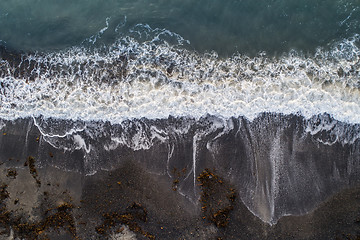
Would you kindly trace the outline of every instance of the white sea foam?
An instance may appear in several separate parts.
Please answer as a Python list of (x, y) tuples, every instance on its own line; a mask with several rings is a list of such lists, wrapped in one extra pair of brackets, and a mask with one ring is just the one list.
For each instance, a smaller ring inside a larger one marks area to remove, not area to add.
[(84, 139), (79, 135), (74, 135), (73, 138), (75, 144), (76, 142), (76, 149), (83, 149), (87, 152), (85, 153), (90, 153), (91, 149), (91, 145), (87, 146)]
[(331, 145), (337, 142), (343, 144), (353, 144), (356, 140), (360, 138), (360, 125), (358, 124), (350, 126), (331, 118), (329, 115), (316, 115), (306, 121), (306, 127), (305, 131), (310, 133), (310, 134), (315, 136), (316, 140), (322, 143), (327, 145)]
[(2, 130), (6, 125), (1, 119), (0, 122), (0, 130)]
[(126, 225), (123, 225), (120, 232), (111, 234), (109, 237), (110, 240), (136, 240), (136, 234), (131, 231), (130, 230)]
[(155, 34), (150, 40), (141, 43), (129, 37), (124, 37), (109, 47), (93, 50), (82, 47), (75, 47), (62, 52), (24, 56), (17, 66), (2, 59), (0, 67), (1, 98), (0, 118), (13, 119), (31, 116), (40, 116), (56, 118), (89, 121), (109, 121), (113, 123), (120, 123), (127, 119), (142, 118), (157, 119), (172, 116), (190, 116), (196, 118), (209, 114), (223, 117), (244, 116), (251, 120), (263, 112), (273, 112), (287, 114), (300, 114), (308, 119), (317, 114), (327, 113), (337, 120), (349, 123), (360, 123), (360, 78), (359, 67), (360, 51), (357, 46), (359, 35), (336, 44), (328, 51), (319, 49), (313, 57), (306, 57), (294, 51), (280, 58), (270, 58), (263, 54), (253, 58), (239, 55), (224, 59), (218, 57), (215, 53), (207, 54), (199, 54), (172, 46), (162, 39), (175, 38), (180, 45), (186, 40), (166, 30), (157, 29), (153, 30), (148, 26), (137, 26), (133, 32), (142, 32)]

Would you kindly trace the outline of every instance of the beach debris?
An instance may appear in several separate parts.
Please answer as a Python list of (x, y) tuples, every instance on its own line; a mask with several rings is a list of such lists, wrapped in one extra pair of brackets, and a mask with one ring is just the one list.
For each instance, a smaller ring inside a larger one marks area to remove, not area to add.
[(41, 182), (38, 176), (38, 174), (37, 170), (35, 166), (35, 158), (31, 156), (29, 156), (27, 160), (24, 164), (24, 166), (28, 166), (29, 167), (29, 171), (31, 175), (32, 175), (36, 182), (39, 188), (41, 186)]
[(14, 169), (12, 168), (7, 170), (7, 175), (6, 176), (13, 179), (16, 179), (17, 173), (18, 172)]
[(205, 169), (198, 177), (197, 179), (200, 184), (202, 191), (200, 199), (201, 205), (201, 209), (203, 213), (203, 219), (207, 220), (213, 223), (218, 227), (226, 227), (230, 220), (230, 212), (234, 209), (236, 197), (236, 193), (235, 189), (228, 184), (224, 182), (225, 181), (213, 172), (215, 172), (208, 169)]
[[(95, 228), (97, 233), (103, 235), (108, 235), (112, 232), (110, 230), (117, 227), (121, 227), (123, 225), (127, 225), (129, 229), (133, 232), (138, 233), (150, 239), (155, 239), (155, 236), (144, 230), (139, 225), (141, 222), (144, 223), (148, 221), (147, 216), (147, 211), (145, 207), (138, 203), (134, 202), (134, 203), (127, 207), (124, 213), (111, 212), (103, 214), (103, 223)], [(121, 228), (120, 228), (115, 231), (121, 231)]]

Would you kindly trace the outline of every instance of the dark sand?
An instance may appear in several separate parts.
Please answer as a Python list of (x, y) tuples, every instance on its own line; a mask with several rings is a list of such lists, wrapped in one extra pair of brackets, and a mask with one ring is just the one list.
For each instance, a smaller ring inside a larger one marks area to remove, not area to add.
[[(31, 239), (133, 239), (181, 239), (358, 239), (360, 235), (360, 187), (351, 189), (345, 190), (331, 197), (312, 212), (303, 216), (290, 216), (281, 218), (276, 225), (272, 226), (264, 223), (247, 210), (237, 195), (229, 201), (229, 189), (233, 187), (224, 179), (210, 171), (216, 177), (216, 181), (210, 181), (206, 188), (198, 187), (205, 191), (201, 194), (207, 194), (207, 207), (212, 209), (201, 209), (205, 206), (201, 201), (193, 203), (177, 192), (174, 188), (174, 183), (168, 178), (147, 173), (139, 164), (129, 161), (113, 171), (102, 171), (90, 176), (72, 172), (66, 172), (52, 167), (36, 168), (37, 179), (32, 175), (28, 166), (20, 166), (9, 168), (6, 163), (1, 165), (1, 214), (0, 218), (1, 234), (1, 239), (11, 239), (10, 236)], [(231, 205), (224, 221), (214, 221), (213, 214)], [(18, 162), (24, 163), (25, 159)]]

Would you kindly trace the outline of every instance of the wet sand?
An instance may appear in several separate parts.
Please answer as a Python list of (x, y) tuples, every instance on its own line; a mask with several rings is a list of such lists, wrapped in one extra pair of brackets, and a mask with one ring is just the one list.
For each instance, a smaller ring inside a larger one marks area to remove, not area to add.
[[(360, 239), (360, 188), (357, 169), (357, 141), (352, 146), (336, 144), (332, 146), (323, 146), (313, 143), (310, 135), (300, 136), (308, 150), (293, 161), (304, 161), (309, 164), (313, 153), (316, 157), (318, 174), (312, 179), (305, 179), (309, 186), (302, 186), (308, 190), (320, 183), (330, 183), (324, 188), (327, 192), (313, 192), (322, 196), (313, 196), (305, 191), (300, 194), (302, 198), (323, 199), (309, 211), (297, 216), (283, 216), (274, 224), (266, 223), (252, 213), (242, 199), (249, 199), (242, 187), (252, 182), (238, 182), (249, 174), (247, 164), (252, 161), (247, 158), (245, 138), (238, 138), (231, 132), (218, 137), (219, 131), (209, 135), (197, 146), (199, 161), (195, 176), (195, 182), (185, 180), (194, 173), (188, 169), (193, 165), (191, 148), (193, 136), (190, 129), (188, 140), (178, 141), (178, 148), (173, 151), (172, 165), (162, 165), (167, 154), (164, 148), (165, 143), (157, 143), (149, 149), (135, 151), (125, 147), (100, 154), (96, 167), (98, 171), (94, 174), (85, 171), (88, 163), (84, 149), (65, 151), (55, 148), (45, 140), (31, 120), (7, 122), (0, 137), (0, 239), (197, 239)], [(266, 139), (261, 140), (261, 136), (266, 136), (266, 129), (256, 127), (262, 131), (252, 139), (247, 134), (250, 143), (257, 139), (257, 143), (265, 152), (256, 153), (264, 158), (258, 163), (263, 163), (256, 172), (258, 179), (265, 177), (264, 185), (268, 182), (266, 173), (272, 165), (265, 161), (267, 148)], [(342, 177), (337, 180), (338, 185), (332, 185), (327, 178), (332, 169), (326, 165), (327, 161), (335, 161)], [(295, 189), (282, 189), (289, 194), (284, 199), (290, 199), (294, 204), (295, 211), (302, 208), (311, 201), (305, 203), (291, 195)], [(341, 158), (349, 155), (355, 159), (352, 172), (347, 178), (346, 164), (342, 165)], [(298, 136), (291, 131), (302, 131), (297, 124), (284, 130), (284, 138), (291, 136), (290, 143)], [(211, 144), (222, 144), (215, 156), (211, 154), (207, 143), (215, 136), (217, 140)], [(265, 122), (269, 126), (276, 130), (276, 124)], [(232, 174), (227, 173), (226, 169), (236, 168)], [(236, 158), (240, 158), (242, 162), (234, 165)], [(98, 139), (99, 144), (104, 140)], [(320, 137), (326, 137), (323, 133)]]

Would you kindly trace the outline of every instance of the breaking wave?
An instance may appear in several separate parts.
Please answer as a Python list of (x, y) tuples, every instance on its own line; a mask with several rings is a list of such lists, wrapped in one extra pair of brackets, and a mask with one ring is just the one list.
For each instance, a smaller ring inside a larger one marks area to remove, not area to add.
[(199, 118), (208, 114), (227, 118), (235, 116), (244, 116), (250, 120), (265, 112), (301, 115), (308, 119), (315, 115), (326, 113), (339, 121), (350, 123), (360, 123), (360, 63), (359, 34), (332, 45), (330, 50), (318, 49), (312, 56), (293, 51), (278, 57), (269, 57), (264, 52), (252, 57), (236, 54), (228, 58), (221, 58), (215, 52), (200, 54), (183, 47), (189, 43), (179, 35), (164, 29), (153, 29), (147, 25), (139, 24), (129, 30), (128, 36), (122, 35), (111, 45), (92, 45), (107, 28), (103, 29), (80, 46), (57, 52), (45, 53), (13, 53), (3, 50), (0, 68), (0, 98), (1, 102), (0, 118), (9, 120), (19, 118), (43, 116), (49, 118), (90, 121), (108, 121), (112, 123), (120, 123), (128, 119), (158, 119), (185, 116)]

